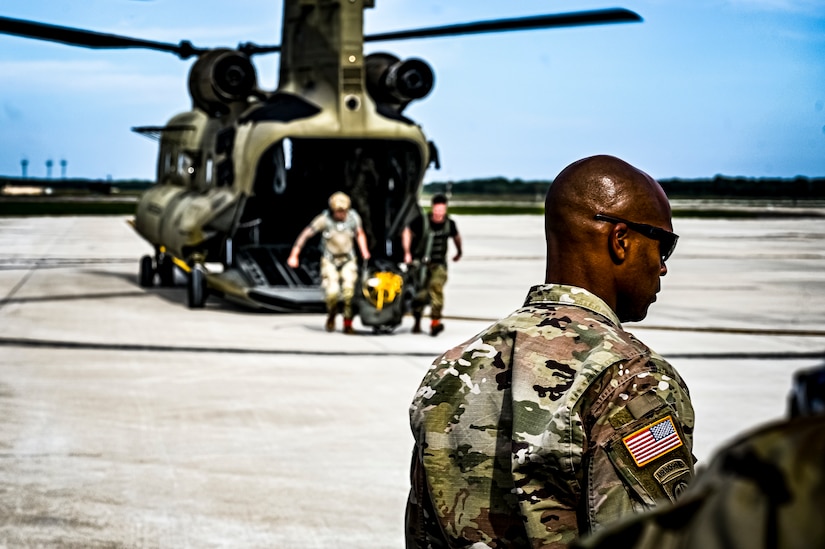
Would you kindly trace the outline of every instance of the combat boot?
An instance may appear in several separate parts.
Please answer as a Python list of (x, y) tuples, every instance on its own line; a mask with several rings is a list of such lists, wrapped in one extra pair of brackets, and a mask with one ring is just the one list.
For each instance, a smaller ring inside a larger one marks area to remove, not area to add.
[(430, 335), (434, 337), (441, 333), (444, 329), (444, 324), (438, 319), (433, 319), (431, 322)]
[(344, 321), (343, 333), (346, 334), (353, 334), (356, 332), (355, 331), (352, 325), (353, 322), (352, 319), (345, 318)]
[(411, 331), (414, 335), (415, 334), (421, 333), (421, 317), (419, 314), (415, 314), (417, 315), (414, 315), (414, 324)]
[(335, 327), (335, 317), (336, 315), (334, 311), (330, 311), (328, 314), (325, 327), (326, 331), (330, 332), (334, 331)]

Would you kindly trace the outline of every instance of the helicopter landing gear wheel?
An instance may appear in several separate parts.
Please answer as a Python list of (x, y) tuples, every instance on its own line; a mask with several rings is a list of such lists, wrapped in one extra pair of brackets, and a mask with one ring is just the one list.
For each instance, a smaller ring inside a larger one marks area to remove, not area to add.
[(144, 288), (153, 287), (155, 271), (152, 256), (146, 255), (141, 258), (139, 272), (139, 285)]
[(188, 278), (187, 289), (187, 304), (189, 308), (203, 308), (207, 297), (205, 273), (202, 266), (196, 263), (192, 268)]
[(174, 286), (175, 275), (174, 268), (175, 268), (174, 263), (171, 257), (165, 254), (161, 254), (158, 258), (157, 263), (157, 269), (160, 280), (160, 285), (166, 287)]

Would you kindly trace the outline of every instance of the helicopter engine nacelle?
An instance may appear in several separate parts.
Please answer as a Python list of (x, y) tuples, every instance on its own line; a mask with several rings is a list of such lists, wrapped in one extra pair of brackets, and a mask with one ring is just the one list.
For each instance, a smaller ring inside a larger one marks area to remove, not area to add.
[(391, 54), (385, 53), (377, 53), (366, 56), (365, 61), (366, 84), (368, 93), (376, 103), (390, 107), (400, 113), (411, 101), (421, 99), (430, 93), (434, 84), (434, 74), (430, 66), (424, 60), (413, 58), (403, 61)]
[(244, 101), (257, 86), (257, 75), (253, 65), (247, 56), (235, 50), (227, 49), (215, 49), (201, 55), (193, 65), (189, 75), (189, 89), (194, 105), (211, 115), (228, 113), (230, 103)]

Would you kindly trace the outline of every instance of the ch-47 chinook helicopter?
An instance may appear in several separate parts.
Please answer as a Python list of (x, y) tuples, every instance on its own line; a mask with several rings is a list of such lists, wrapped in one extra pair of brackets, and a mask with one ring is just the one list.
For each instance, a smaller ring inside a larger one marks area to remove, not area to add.
[[(192, 109), (172, 117), (164, 126), (132, 128), (160, 140), (156, 184), (143, 194), (137, 206), (133, 227), (155, 250), (140, 261), (139, 282), (143, 286), (174, 284), (176, 267), (187, 273), (187, 305), (202, 308), (209, 292), (249, 306), (280, 311), (322, 311), (324, 299), (319, 286), (319, 252), (307, 245), (298, 270), (285, 264), (294, 239), (309, 220), (326, 207), (327, 198), (337, 190), (351, 195), (354, 207), (361, 215), (373, 259), (400, 260), (400, 234), (406, 222), (419, 212), (418, 199), (426, 168), (438, 164), (437, 149), (417, 124), (402, 113), (410, 102), (424, 98), (432, 89), (435, 75), (427, 63), (417, 58), (402, 60), (387, 52), (364, 54), (364, 43), (481, 33), (640, 21), (638, 14), (616, 8), (459, 24), (369, 35), (363, 35), (364, 8), (374, 8), (375, 0), (284, 0), (282, 38), (279, 47), (244, 43), (235, 48), (197, 48), (187, 41), (171, 44), (0, 17), (0, 32), (90, 48), (143, 48), (174, 53), (183, 59), (197, 57), (188, 75)], [(280, 52), (279, 82), (275, 91), (260, 90), (251, 58), (255, 55)], [(386, 289), (372, 287), (363, 293), (370, 299), (393, 299)]]

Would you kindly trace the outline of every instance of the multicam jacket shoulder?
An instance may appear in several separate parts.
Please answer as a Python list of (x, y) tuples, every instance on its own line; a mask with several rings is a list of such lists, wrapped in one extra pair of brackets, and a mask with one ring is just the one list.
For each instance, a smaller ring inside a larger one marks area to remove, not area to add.
[(623, 515), (675, 498), (693, 476), (692, 438), (694, 416), (687, 388), (678, 373), (661, 357), (623, 330), (614, 312), (600, 298), (580, 288), (560, 285), (533, 286), (522, 308), (435, 360), (420, 386), (409, 409), (415, 444), (411, 474), (412, 480), (407, 515), (407, 547), (565, 547), (581, 533), (592, 531)]

